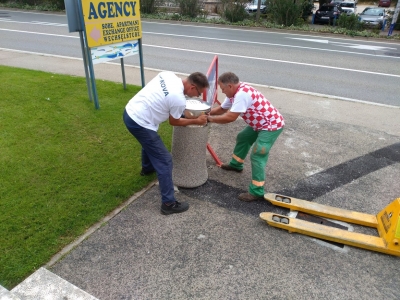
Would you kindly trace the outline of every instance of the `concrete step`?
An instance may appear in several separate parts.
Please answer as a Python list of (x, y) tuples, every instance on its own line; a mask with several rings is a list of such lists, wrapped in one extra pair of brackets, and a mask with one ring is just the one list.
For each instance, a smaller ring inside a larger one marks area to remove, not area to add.
[(14, 295), (9, 291), (2, 286), (0, 284), (0, 300), (21, 300), (21, 299)]
[(99, 300), (70, 283), (44, 268), (41, 268), (34, 273), (13, 289), (11, 291), (11, 295), (18, 297), (9, 299), (32, 300), (42, 300), (49, 299), (54, 300)]

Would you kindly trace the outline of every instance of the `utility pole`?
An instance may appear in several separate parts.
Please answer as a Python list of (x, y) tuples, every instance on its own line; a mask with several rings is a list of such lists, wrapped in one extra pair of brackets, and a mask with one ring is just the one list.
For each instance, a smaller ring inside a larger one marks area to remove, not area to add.
[(260, 18), (260, 14), (261, 0), (258, 0), (257, 7), (256, 18), (256, 22), (259, 22)]
[(400, 0), (398, 0), (397, 3), (393, 17), (388, 33), (388, 36), (391, 36), (393, 32), (395, 26), (399, 15), (400, 9)]

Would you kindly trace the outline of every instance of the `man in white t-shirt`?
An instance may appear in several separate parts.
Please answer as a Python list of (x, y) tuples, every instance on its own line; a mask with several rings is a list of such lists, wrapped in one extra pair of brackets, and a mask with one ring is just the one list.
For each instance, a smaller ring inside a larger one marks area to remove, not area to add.
[(227, 97), (221, 105), (212, 109), (208, 117), (208, 122), (223, 124), (233, 122), (240, 116), (249, 125), (237, 134), (236, 143), (230, 163), (221, 165), (222, 169), (230, 171), (242, 172), (244, 160), (252, 146), (250, 158), (252, 167), (252, 180), (249, 186), (249, 192), (240, 194), (238, 198), (242, 201), (249, 202), (263, 199), (264, 194), (265, 174), (265, 168), (268, 160), (269, 152), (274, 143), (282, 131), (284, 126), (284, 119), (277, 109), (259, 92), (255, 89), (247, 84), (239, 81), (239, 78), (233, 72), (227, 72), (218, 77), (218, 83), (222, 91)]
[(129, 101), (125, 108), (123, 119), (126, 126), (130, 133), (138, 140), (142, 147), (142, 168), (140, 175), (145, 176), (156, 172), (158, 177), (160, 190), (162, 198), (161, 213), (166, 214), (180, 213), (186, 211), (189, 207), (188, 203), (175, 201), (174, 192), (174, 188), (172, 178), (172, 156), (166, 148), (157, 132), (160, 123), (168, 120), (172, 126), (205, 125), (207, 122), (207, 116), (203, 115), (196, 118), (183, 118), (183, 114), (186, 106), (186, 99), (185, 95), (189, 97), (199, 97), (209, 86), (208, 80), (206, 76), (199, 72), (192, 73), (186, 79), (181, 79), (171, 72), (161, 72), (154, 78), (140, 91)]

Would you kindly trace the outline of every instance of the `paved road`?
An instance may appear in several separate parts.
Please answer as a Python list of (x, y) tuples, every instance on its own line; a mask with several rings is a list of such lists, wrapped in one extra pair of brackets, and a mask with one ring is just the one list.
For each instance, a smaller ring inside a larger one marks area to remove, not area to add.
[[(152, 22), (143, 21), (144, 65), (149, 68), (172, 70), (176, 72), (189, 73), (195, 69), (206, 71), (209, 62), (215, 55), (219, 56), (220, 72), (234, 70), (244, 81), (271, 86), (378, 103), (400, 106), (398, 95), (400, 94), (400, 70), (397, 66), (400, 61), (400, 44), (362, 39), (352, 39), (329, 36), (297, 34), (286, 32), (271, 32), (263, 30), (234, 29), (218, 26), (208, 26), (188, 24)], [(23, 13), (7, 11), (0, 15), (0, 31), (2, 35), (0, 46), (2, 48), (73, 57), (82, 57), (79, 40), (77, 33), (68, 33), (65, 15)], [(138, 65), (138, 56), (125, 58), (125, 64)]]

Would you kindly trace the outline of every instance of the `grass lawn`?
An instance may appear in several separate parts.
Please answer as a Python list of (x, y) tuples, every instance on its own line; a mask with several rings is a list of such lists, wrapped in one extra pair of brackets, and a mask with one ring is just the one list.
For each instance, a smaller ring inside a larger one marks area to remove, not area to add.
[[(95, 110), (93, 103), (89, 101), (85, 78), (69, 76), (0, 66), (0, 76), (2, 83), (0, 103), (0, 285), (10, 289), (47, 262), (54, 255), (88, 228), (131, 196), (154, 180), (156, 176), (144, 177), (138, 176), (141, 168), (140, 146), (127, 130), (122, 120), (122, 114), (126, 104), (132, 96), (141, 89), (137, 86), (129, 86), (124, 90), (122, 84), (98, 80), (97, 86), (101, 110)], [(165, 123), (160, 128), (159, 132), (168, 148), (171, 144), (172, 127)]]

